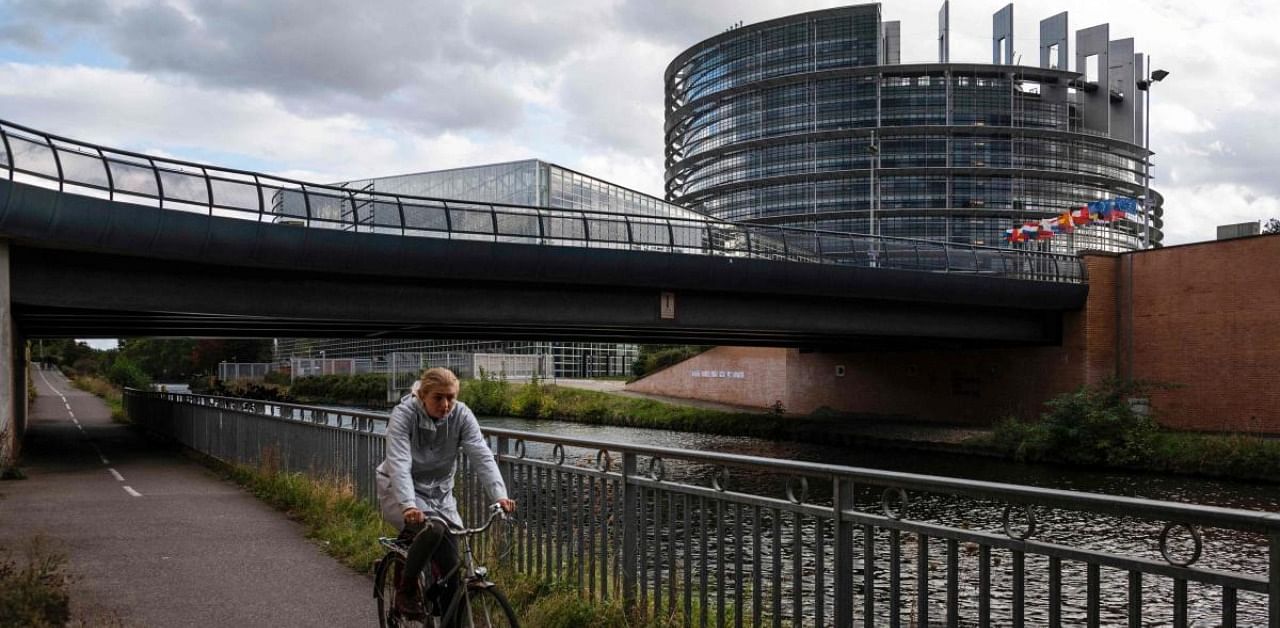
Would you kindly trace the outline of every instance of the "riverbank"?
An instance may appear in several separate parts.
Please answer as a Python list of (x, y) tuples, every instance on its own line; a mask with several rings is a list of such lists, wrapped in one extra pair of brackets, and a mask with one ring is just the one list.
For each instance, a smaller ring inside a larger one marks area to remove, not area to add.
[[(1046, 439), (1038, 423), (1003, 423), (994, 429), (916, 422), (895, 418), (834, 414), (794, 416), (754, 412), (730, 412), (681, 404), (681, 400), (637, 398), (613, 391), (575, 389), (535, 381), (528, 384), (513, 384), (499, 380), (485, 379), (463, 381), (461, 398), (479, 414), (556, 420), (587, 424), (645, 428), (833, 445), (980, 456), (1029, 463), (1045, 463), (1091, 469), (1109, 469), (1237, 480), (1280, 483), (1280, 441), (1251, 435), (1218, 435), (1159, 430), (1152, 421), (1143, 431), (1113, 434), (1111, 425), (1078, 424), (1062, 435), (1061, 443)], [(1080, 450), (1088, 447), (1121, 448), (1124, 455), (1094, 456)], [(1073, 408), (1069, 410), (1097, 416), (1099, 408)], [(1107, 439), (1118, 439), (1124, 446), (1108, 445)], [(1101, 413), (1121, 422), (1127, 415), (1117, 416)], [(1112, 413), (1126, 411), (1110, 407)]]

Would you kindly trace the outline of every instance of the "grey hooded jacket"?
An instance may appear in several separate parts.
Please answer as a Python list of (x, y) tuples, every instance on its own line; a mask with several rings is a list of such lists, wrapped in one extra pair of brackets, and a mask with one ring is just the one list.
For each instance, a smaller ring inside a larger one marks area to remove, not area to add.
[(380, 509), (384, 520), (398, 529), (403, 528), (403, 510), (415, 506), (431, 516), (441, 516), (460, 528), (463, 524), (453, 494), (454, 477), (459, 447), (464, 449), (475, 474), (492, 502), (507, 498), (506, 487), (473, 413), (464, 403), (458, 401), (446, 417), (438, 421), (430, 417), (415, 394), (409, 393), (391, 412), (386, 433), (386, 457), (378, 467), (376, 480)]

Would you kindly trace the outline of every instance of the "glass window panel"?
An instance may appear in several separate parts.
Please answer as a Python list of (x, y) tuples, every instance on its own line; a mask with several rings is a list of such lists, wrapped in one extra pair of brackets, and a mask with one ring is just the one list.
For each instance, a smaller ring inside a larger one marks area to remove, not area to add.
[(211, 179), (214, 204), (219, 207), (258, 212), (259, 206), (259, 191), (254, 184), (241, 181), (232, 181), (220, 179)]
[(539, 237), (539, 228), (537, 216), (531, 213), (523, 212), (517, 213), (500, 210), (497, 214), (498, 233), (504, 235)]
[(585, 221), (578, 217), (545, 216), (542, 218), (545, 237), (549, 238), (579, 240), (585, 238)]
[(451, 205), (449, 209), (453, 233), (469, 233), (490, 234), (494, 232), (493, 218), (488, 210), (457, 209)]
[(160, 179), (164, 199), (199, 204), (208, 204), (208, 187), (205, 179), (201, 176), (167, 170), (160, 170)]
[(18, 136), (9, 135), (10, 148), (13, 152), (13, 165), (19, 170), (55, 180), (58, 180), (58, 169), (53, 153), (47, 145), (34, 142)]
[(404, 218), (406, 228), (412, 229), (438, 231), (444, 232), (448, 231), (448, 217), (444, 208), (438, 205), (403, 200)]
[(105, 189), (109, 187), (106, 167), (101, 159), (96, 155), (89, 155), (60, 148), (58, 152), (63, 170), (65, 180), (89, 186), (99, 187)]
[(155, 172), (148, 167), (146, 167), (112, 160), (108, 162), (111, 170), (113, 185), (116, 190), (150, 197), (158, 197), (157, 185)]

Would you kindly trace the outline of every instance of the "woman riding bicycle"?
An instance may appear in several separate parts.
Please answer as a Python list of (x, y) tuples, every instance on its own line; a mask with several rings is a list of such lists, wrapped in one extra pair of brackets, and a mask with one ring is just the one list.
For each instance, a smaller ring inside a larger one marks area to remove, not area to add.
[(425, 613), (417, 584), (419, 574), (430, 558), (443, 574), (454, 573), (444, 584), (443, 599), (451, 599), (459, 581), (456, 572), (458, 557), (456, 542), (441, 519), (458, 528), (463, 527), (453, 492), (458, 447), (462, 447), (491, 501), (500, 504), (506, 512), (513, 512), (517, 504), (507, 497), (505, 485), (472, 411), (457, 399), (459, 384), (457, 377), (446, 368), (432, 368), (425, 371), (410, 393), (391, 412), (386, 433), (386, 457), (377, 469), (377, 491), (382, 518), (401, 532), (401, 538), (414, 540), (398, 584), (394, 606), (406, 618), (422, 617)]

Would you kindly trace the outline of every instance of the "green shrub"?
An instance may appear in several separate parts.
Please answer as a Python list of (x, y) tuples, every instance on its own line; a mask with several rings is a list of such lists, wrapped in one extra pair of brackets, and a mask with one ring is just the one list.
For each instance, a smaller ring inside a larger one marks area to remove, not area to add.
[(107, 371), (107, 380), (118, 387), (123, 388), (133, 388), (141, 390), (149, 390), (151, 386), (151, 380), (136, 363), (124, 356), (117, 356)]
[(1112, 380), (1093, 387), (1083, 387), (1076, 391), (1057, 396), (1047, 402), (1049, 411), (1043, 415), (1041, 423), (1044, 431), (1044, 447), (1049, 456), (1083, 464), (1129, 465), (1149, 458), (1152, 438), (1158, 431), (1157, 424), (1150, 414), (1135, 412), (1127, 401), (1131, 397), (1141, 395), (1149, 387), (1141, 383), (1125, 383)]
[(501, 374), (494, 374), (482, 368), (478, 379), (469, 380), (462, 382), (459, 398), (477, 414), (495, 416), (503, 416), (512, 414), (511, 407), (511, 391), (510, 387)]
[(529, 382), (518, 389), (510, 404), (511, 413), (515, 415), (530, 418), (551, 418), (556, 411), (556, 403), (547, 386), (544, 386), (535, 375)]
[(710, 347), (690, 345), (641, 345), (636, 361), (632, 364), (632, 374), (637, 378), (643, 377), (654, 372), (678, 363), (706, 351)]
[(0, 626), (25, 626), (38, 627), (66, 625), (70, 618), (69, 577), (66, 572), (66, 557), (62, 554), (49, 549), (42, 538), (36, 537), (28, 547), (22, 559), (14, 559), (8, 550), (0, 550)]
[(387, 381), (385, 375), (370, 373), (353, 375), (326, 375), (297, 378), (288, 389), (289, 396), (300, 402), (323, 403), (375, 406), (386, 404)]

